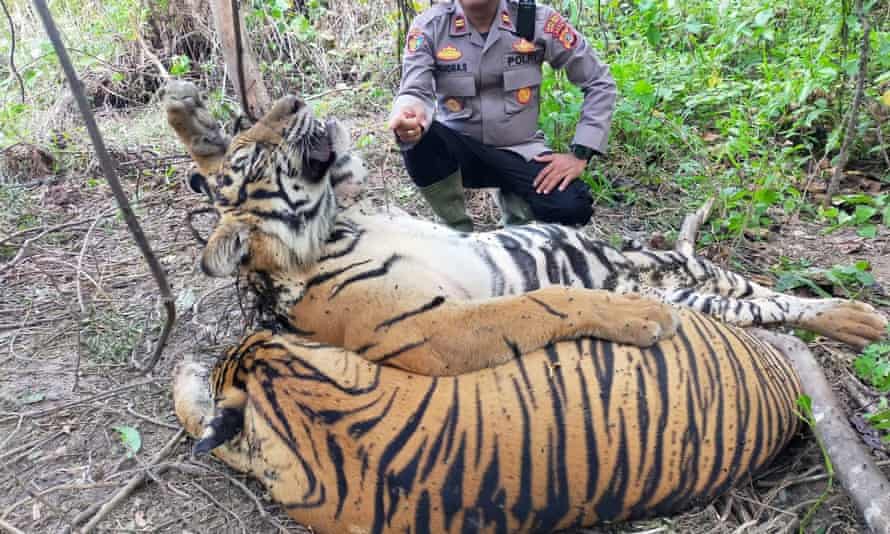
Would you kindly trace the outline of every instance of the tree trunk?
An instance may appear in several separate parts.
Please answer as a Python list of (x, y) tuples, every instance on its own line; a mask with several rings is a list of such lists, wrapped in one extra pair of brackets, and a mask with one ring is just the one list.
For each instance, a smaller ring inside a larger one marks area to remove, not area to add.
[[(210, 4), (214, 23), (220, 39), (224, 59), (227, 71), (241, 103), (247, 106), (244, 112), (255, 118), (261, 117), (265, 111), (271, 107), (271, 100), (264, 84), (256, 61), (251, 52), (247, 42), (243, 13), (239, 13), (239, 17), (241, 32), (241, 64), (243, 68), (242, 74), (239, 74), (239, 68), (236, 33), (233, 15), (232, 0), (211, 0)], [(239, 79), (243, 75), (243, 86)]]

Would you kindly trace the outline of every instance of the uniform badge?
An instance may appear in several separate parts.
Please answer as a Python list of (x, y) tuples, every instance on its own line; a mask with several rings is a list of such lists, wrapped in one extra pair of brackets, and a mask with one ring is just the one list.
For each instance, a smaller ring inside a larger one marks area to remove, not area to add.
[(504, 25), (508, 27), (512, 27), (512, 21), (510, 16), (508, 12), (506, 10), (501, 12), (501, 20), (503, 24)]
[(446, 61), (456, 61), (462, 57), (462, 52), (452, 45), (448, 45), (437, 52), (436, 56), (439, 60)]
[(547, 20), (544, 26), (544, 32), (553, 35), (557, 37), (558, 33), (556, 30), (557, 26), (564, 22), (562, 17), (557, 13), (553, 13)]
[(570, 25), (561, 15), (554, 13), (547, 20), (544, 27), (544, 33), (550, 35), (561, 43), (565, 49), (572, 49), (577, 45), (578, 39), (577, 35)]
[(529, 41), (523, 38), (521, 38), (513, 44), (513, 50), (519, 53), (525, 54), (534, 52), (536, 49), (535, 45)]
[(423, 44), (424, 38), (423, 33), (419, 30), (411, 30), (408, 34), (406, 38), (406, 48), (409, 53), (413, 54)]
[(454, 32), (462, 32), (466, 27), (466, 20), (463, 15), (459, 15), (454, 18), (453, 25)]
[(525, 105), (531, 100), (532, 92), (531, 87), (524, 87), (517, 90), (516, 95), (517, 102), (520, 104)]
[(444, 103), (446, 108), (452, 113), (456, 113), (463, 110), (463, 103), (457, 98), (452, 97), (447, 99), (446, 99)]
[(570, 26), (566, 26), (562, 32), (559, 36), (559, 40), (565, 49), (570, 49), (574, 48), (578, 41), (577, 35)]

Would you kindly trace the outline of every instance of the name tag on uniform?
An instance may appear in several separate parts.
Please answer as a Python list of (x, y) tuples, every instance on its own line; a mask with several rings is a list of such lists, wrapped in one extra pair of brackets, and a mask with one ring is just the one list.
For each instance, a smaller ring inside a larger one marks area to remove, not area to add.
[(437, 63), (435, 66), (435, 71), (445, 73), (458, 72), (467, 72), (468, 68), (466, 63), (451, 63), (445, 64)]
[(544, 51), (542, 50), (533, 53), (509, 53), (505, 55), (504, 64), (504, 69), (510, 69), (520, 67), (526, 65), (538, 65), (542, 63), (544, 58)]

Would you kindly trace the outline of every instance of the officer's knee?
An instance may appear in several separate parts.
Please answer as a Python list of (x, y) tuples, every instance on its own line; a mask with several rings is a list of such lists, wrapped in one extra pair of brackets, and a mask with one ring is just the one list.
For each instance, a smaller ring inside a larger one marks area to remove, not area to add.
[(580, 199), (566, 204), (560, 211), (560, 223), (572, 226), (583, 226), (589, 222), (593, 214), (592, 204), (590, 199)]

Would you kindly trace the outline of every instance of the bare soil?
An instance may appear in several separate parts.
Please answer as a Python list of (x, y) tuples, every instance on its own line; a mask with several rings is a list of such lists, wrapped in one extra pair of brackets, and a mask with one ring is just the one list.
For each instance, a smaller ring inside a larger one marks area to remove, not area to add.
[[(163, 320), (157, 289), (84, 145), (73, 150), (65, 175), (4, 185), (0, 218), (0, 516), (0, 530), (14, 527), (24, 532), (68, 532), (80, 513), (107, 502), (133, 478), (147, 475), (147, 482), (116, 506), (97, 527), (102, 532), (305, 532), (285, 516), (256, 483), (212, 459), (191, 459), (189, 438), (174, 440), (170, 454), (153, 465), (152, 460), (180, 431), (171, 403), (170, 378), (174, 365), (187, 355), (212, 359), (250, 327), (250, 299), (241, 297), (233, 279), (208, 279), (197, 266), (201, 248), (183, 222), (188, 212), (204, 205), (184, 184), (187, 164), (155, 111), (140, 120), (157, 121), (157, 142), (151, 147), (117, 149), (125, 181), (146, 234), (166, 270), (177, 299), (177, 322), (162, 359), (151, 375), (141, 376), (129, 362), (149, 356)], [(794, 442), (767, 474), (702, 509), (668, 518), (605, 527), (584, 532), (770, 532), (795, 531), (809, 510), (816, 510), (806, 531), (858, 534), (864, 526), (839, 486), (829, 490), (819, 446), (807, 432)], [(765, 243), (709, 247), (708, 254), (736, 268), (742, 264), (762, 282), (779, 255), (810, 260), (826, 268), (846, 258), (869, 259), (879, 281), (890, 282), (889, 236), (863, 242), (849, 231), (821, 237), (818, 226), (781, 220)], [(431, 216), (406, 179), (378, 115), (353, 124), (355, 138), (371, 133), (376, 141), (366, 151), (371, 172), (370, 192), (382, 206), (397, 206), (417, 216)], [(677, 227), (685, 210), (663, 191), (643, 190), (662, 208), (600, 207), (589, 232), (604, 239), (620, 234), (646, 238), (654, 230), (665, 232)], [(813, 345), (832, 380), (839, 384), (847, 375), (853, 353), (837, 344), (818, 339)], [(468, 196), (474, 217), (483, 229), (496, 226), (497, 212), (488, 193), (478, 191)], [(116, 427), (136, 428), (142, 445), (135, 454), (123, 444)], [(112, 133), (137, 119), (124, 114), (99, 117)], [(862, 407), (850, 402), (851, 421), (861, 421)], [(205, 216), (196, 226), (206, 235), (214, 220)], [(876, 460), (887, 461), (886, 451), (875, 450)], [(106, 141), (116, 147), (114, 132)]]

